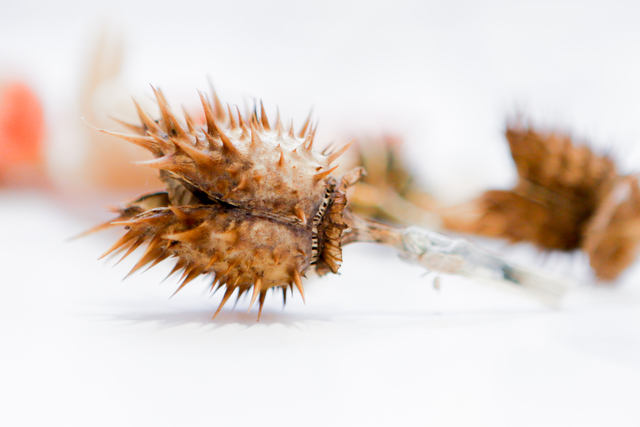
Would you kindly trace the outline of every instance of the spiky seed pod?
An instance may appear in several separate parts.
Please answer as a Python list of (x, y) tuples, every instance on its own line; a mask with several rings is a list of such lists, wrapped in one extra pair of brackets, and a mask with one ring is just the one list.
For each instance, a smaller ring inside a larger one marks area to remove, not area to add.
[(461, 215), (459, 210), (453, 214), (445, 217), (445, 224), (449, 229), (509, 239), (514, 242), (531, 242), (543, 249), (570, 251), (578, 249), (584, 250), (589, 256), (591, 265), (598, 277), (607, 280), (615, 279), (635, 258), (640, 242), (639, 224), (640, 218), (640, 192), (636, 178), (620, 176), (613, 161), (609, 157), (596, 155), (588, 146), (575, 145), (569, 136), (556, 133), (543, 133), (520, 126), (507, 128), (506, 135), (519, 178), (517, 185), (511, 190), (494, 190), (485, 192), (479, 199), (467, 205), (468, 211)]
[(183, 270), (182, 281), (178, 290), (199, 275), (211, 273), (215, 277), (212, 287), (226, 287), (225, 294), (216, 315), (237, 288), (239, 297), (252, 288), (251, 307), (258, 299), (261, 313), (267, 289), (281, 288), (286, 299), (286, 289), (295, 285), (304, 298), (301, 276), (314, 266), (320, 274), (338, 271), (341, 261), (341, 234), (346, 226), (342, 218), (346, 203), (346, 190), (361, 174), (360, 169), (345, 176), (339, 183), (331, 176), (331, 165), (346, 149), (326, 155), (315, 152), (312, 147), (315, 132), (307, 122), (297, 136), (292, 128), (285, 132), (279, 119), (272, 130), (263, 107), (248, 119), (224, 109), (215, 94), (213, 105), (201, 94), (205, 122), (200, 125), (185, 113), (185, 124), (174, 115), (161, 91), (153, 89), (162, 117), (154, 121), (136, 104), (141, 126), (126, 124), (136, 135), (105, 132), (146, 148), (153, 154), (154, 160), (139, 163), (158, 169), (167, 191), (147, 195), (118, 209), (119, 219), (108, 224), (126, 226), (127, 232), (107, 253), (126, 250), (124, 258), (142, 244), (148, 242), (146, 250), (132, 272), (148, 264), (154, 265), (168, 257), (178, 258), (174, 271)]
[(575, 146), (568, 136), (553, 133), (545, 134), (519, 126), (507, 128), (506, 135), (519, 178), (517, 185), (513, 189), (505, 191), (499, 190), (486, 191), (476, 203), (479, 217), (468, 224), (460, 224), (450, 218), (446, 223), (449, 228), (496, 237), (506, 238), (514, 242), (524, 241), (531, 242), (544, 249), (554, 250), (573, 250), (580, 247), (585, 226), (599, 204), (600, 199), (609, 191), (616, 175), (613, 163), (609, 158), (596, 156), (587, 146)]

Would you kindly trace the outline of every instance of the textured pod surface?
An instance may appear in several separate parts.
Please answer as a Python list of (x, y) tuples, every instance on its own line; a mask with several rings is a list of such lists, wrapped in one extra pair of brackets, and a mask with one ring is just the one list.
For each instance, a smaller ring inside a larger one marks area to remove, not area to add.
[(335, 153), (321, 154), (313, 150), (314, 133), (308, 121), (296, 135), (292, 126), (285, 132), (279, 118), (272, 129), (262, 107), (260, 116), (256, 110), (249, 120), (223, 107), (215, 94), (213, 105), (201, 94), (204, 116), (203, 123), (197, 123), (185, 112), (184, 123), (172, 113), (162, 93), (154, 89), (161, 115), (161, 120), (154, 120), (137, 106), (141, 125), (124, 124), (134, 135), (106, 132), (146, 148), (156, 159), (140, 163), (158, 169), (166, 191), (146, 195), (116, 210), (120, 218), (104, 226), (118, 225), (126, 227), (127, 232), (106, 254), (125, 250), (123, 259), (145, 242), (146, 250), (131, 272), (149, 264), (154, 265), (167, 258), (178, 258), (173, 272), (182, 271), (180, 289), (200, 274), (214, 275), (212, 286), (225, 287), (226, 291), (217, 313), (236, 290), (238, 298), (249, 290), (251, 294), (251, 307), (258, 299), (261, 311), (268, 288), (281, 288), (286, 302), (286, 292), (295, 286), (304, 297), (302, 278), (312, 265), (321, 274), (338, 271), (342, 260), (341, 243), (342, 232), (346, 227), (342, 218), (346, 203), (346, 189), (363, 174), (359, 169), (347, 175), (339, 182), (330, 176), (332, 163), (346, 150), (347, 146)]

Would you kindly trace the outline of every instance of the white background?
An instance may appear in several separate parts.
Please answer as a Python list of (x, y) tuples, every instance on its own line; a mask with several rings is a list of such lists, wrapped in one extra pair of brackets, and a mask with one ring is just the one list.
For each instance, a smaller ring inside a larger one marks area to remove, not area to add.
[[(194, 282), (169, 301), (176, 283), (170, 279), (158, 285), (170, 267), (164, 265), (121, 282), (134, 260), (116, 266), (94, 260), (118, 235), (106, 233), (69, 243), (65, 239), (109, 216), (99, 213), (101, 206), (120, 201), (109, 195), (80, 200), (61, 187), (53, 193), (6, 189), (1, 191), (0, 406), (0, 425), (319, 425), (631, 426), (640, 424), (639, 394), (640, 374), (640, 270), (634, 266), (613, 288), (594, 285), (583, 257), (554, 255), (545, 260), (529, 247), (493, 246), (518, 262), (577, 278), (580, 284), (558, 312), (459, 278), (443, 277), (443, 290), (436, 292), (420, 269), (403, 264), (392, 252), (364, 245), (347, 247), (341, 275), (308, 282), (306, 306), (297, 295), (282, 312), (280, 299), (269, 296), (259, 325), (241, 300), (236, 311), (225, 309), (213, 323), (210, 318), (221, 296), (206, 297), (206, 282)], [(640, 166), (640, 6), (627, 1), (443, 2), (278, 1), (80, 2), (70, 0), (53, 2), (0, 2), (0, 74), (25, 76), (43, 96), (51, 131), (50, 146), (70, 157), (75, 141), (64, 139), (65, 127), (84, 126), (75, 105), (92, 44), (102, 26), (122, 36), (127, 49), (122, 83), (133, 93), (149, 93), (148, 83), (162, 87), (172, 100), (196, 102), (196, 88), (206, 88), (206, 77), (211, 75), (222, 98), (234, 104), (255, 96), (300, 124), (311, 106), (320, 122), (319, 140), (393, 132), (406, 136), (406, 156), (427, 187), (443, 198), (462, 200), (487, 187), (509, 187), (514, 173), (502, 135), (505, 120), (520, 112), (539, 125), (568, 130), (602, 150), (611, 148), (626, 174)]]

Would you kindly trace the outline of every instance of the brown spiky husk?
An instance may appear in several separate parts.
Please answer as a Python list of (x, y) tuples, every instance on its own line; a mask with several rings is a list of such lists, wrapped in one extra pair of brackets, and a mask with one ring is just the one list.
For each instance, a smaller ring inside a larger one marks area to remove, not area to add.
[[(585, 250), (589, 256), (591, 265), (598, 277), (607, 280), (615, 279), (634, 259), (640, 240), (638, 234), (630, 232), (640, 218), (640, 199), (635, 179), (631, 181), (618, 175), (613, 161), (605, 156), (596, 155), (587, 145), (575, 145), (569, 136), (558, 133), (544, 133), (518, 125), (507, 128), (506, 135), (518, 175), (517, 185), (511, 190), (488, 190), (478, 199), (444, 217), (445, 226), (450, 229), (493, 237), (505, 238), (513, 242), (530, 242), (545, 250), (570, 251), (580, 249)], [(627, 183), (628, 188), (622, 200), (614, 194), (620, 179)]]
[(127, 125), (136, 135), (109, 133), (145, 148), (153, 154), (154, 160), (141, 163), (158, 169), (166, 191), (146, 195), (118, 209), (119, 217), (108, 225), (126, 226), (127, 232), (105, 255), (117, 251), (125, 251), (123, 259), (144, 243), (149, 243), (133, 272), (149, 264), (154, 265), (168, 258), (178, 258), (174, 270), (183, 272), (179, 289), (198, 276), (205, 274), (213, 275), (212, 289), (222, 287), (226, 289), (217, 314), (237, 288), (239, 297), (251, 289), (251, 306), (258, 300), (261, 313), (267, 289), (281, 288), (286, 302), (286, 289), (296, 287), (305, 299), (301, 277), (312, 267), (321, 274), (338, 271), (341, 261), (342, 215), (346, 205), (346, 190), (353, 180), (348, 177), (338, 182), (330, 176), (330, 166), (345, 150), (325, 155), (316, 152), (312, 149), (315, 130), (307, 122), (297, 136), (292, 128), (285, 133), (278, 117), (276, 126), (272, 130), (263, 108), (248, 119), (223, 108), (215, 93), (213, 105), (201, 94), (205, 123), (196, 123), (187, 113), (183, 124), (171, 111), (162, 92), (154, 89), (162, 119), (153, 120), (137, 106), (141, 126)]

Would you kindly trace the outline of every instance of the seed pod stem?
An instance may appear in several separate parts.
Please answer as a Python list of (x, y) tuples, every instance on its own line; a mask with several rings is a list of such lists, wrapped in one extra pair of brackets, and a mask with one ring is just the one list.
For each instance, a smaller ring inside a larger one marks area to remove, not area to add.
[(372, 221), (360, 218), (347, 211), (345, 215), (345, 221), (349, 227), (343, 236), (343, 244), (359, 242), (369, 242), (382, 244), (393, 247), (398, 251), (401, 258), (408, 262), (419, 264), (431, 271), (443, 273), (462, 275), (485, 283), (522, 293), (553, 307), (557, 307), (566, 293), (570, 290), (571, 286), (569, 282), (561, 280), (511, 264), (505, 260), (480, 249), (467, 240), (454, 238), (429, 230), (417, 227), (394, 228)]

